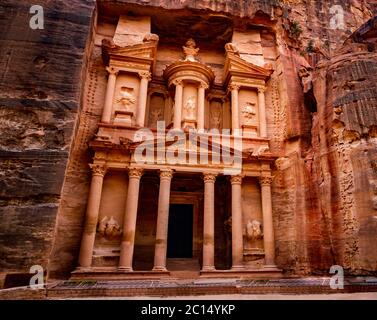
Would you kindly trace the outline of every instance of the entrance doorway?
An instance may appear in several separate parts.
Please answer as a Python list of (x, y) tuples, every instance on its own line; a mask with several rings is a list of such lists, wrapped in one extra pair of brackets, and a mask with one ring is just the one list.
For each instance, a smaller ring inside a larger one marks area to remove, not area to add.
[(193, 204), (171, 204), (169, 211), (168, 234), (167, 258), (193, 258)]

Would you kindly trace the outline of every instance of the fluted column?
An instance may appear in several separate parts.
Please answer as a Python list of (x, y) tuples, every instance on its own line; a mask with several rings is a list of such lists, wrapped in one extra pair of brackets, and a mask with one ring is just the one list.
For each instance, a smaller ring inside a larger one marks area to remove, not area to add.
[(113, 102), (115, 90), (116, 81), (117, 75), (119, 71), (112, 67), (107, 67), (106, 69), (109, 73), (107, 86), (105, 99), (105, 103), (102, 115), (101, 121), (104, 123), (109, 123), (111, 119), (111, 117)]
[(243, 261), (243, 232), (242, 209), (242, 187), (241, 189), (242, 181), (242, 176), (239, 175), (231, 177), (232, 193), (232, 270), (241, 270), (244, 268)]
[(170, 199), (170, 192), (171, 182), (173, 175), (173, 171), (169, 169), (165, 169), (160, 171), (160, 185), (159, 194), (158, 211), (155, 248), (154, 265), (153, 271), (166, 271), (167, 240), (168, 232), (169, 209)]
[(261, 189), (262, 204), (263, 218), (263, 228), (264, 240), (265, 262), (265, 267), (276, 267), (275, 262), (275, 248), (274, 231), (273, 222), (272, 207), (271, 188), (272, 178), (268, 176), (264, 177), (263, 176), (259, 178)]
[(205, 173), (203, 179), (204, 177), (204, 223), (203, 227), (204, 231), (203, 238), (203, 266), (202, 271), (208, 271), (215, 270), (214, 257), (214, 243), (215, 239), (214, 235), (215, 227), (214, 228), (215, 222), (214, 202), (215, 198), (214, 196), (215, 190), (214, 188), (216, 179), (216, 175), (211, 173)]
[(183, 84), (181, 80), (176, 80), (175, 79), (174, 84), (176, 88), (175, 94), (174, 113), (174, 121), (173, 119), (174, 125), (174, 129), (180, 129), (181, 127), (182, 116), (183, 90)]
[(139, 94), (138, 103), (138, 109), (136, 113), (136, 122), (137, 126), (142, 127), (146, 126), (145, 125), (145, 114), (146, 112), (147, 100), (148, 84), (151, 79), (151, 73), (149, 72), (140, 72), (139, 75), (141, 79), (140, 82)]
[(198, 92), (198, 100), (197, 119), (197, 128), (198, 130), (202, 130), (204, 129), (205, 115), (205, 90), (208, 89), (208, 85), (206, 83), (202, 83), (199, 85)]
[(84, 230), (82, 237), (78, 263), (80, 268), (86, 268), (91, 267), (93, 250), (96, 233), (96, 228), (98, 220), (102, 189), (104, 176), (106, 172), (106, 168), (104, 165), (92, 164), (90, 166), (92, 170), (92, 177), (87, 206)]
[(231, 99), (232, 119), (232, 130), (240, 129), (240, 120), (239, 101), (239, 92), (240, 86), (235, 84), (230, 84), (229, 89), (231, 92)]
[(132, 271), (132, 263), (133, 259), (134, 245), (136, 226), (137, 217), (138, 203), (140, 180), (142, 176), (142, 169), (136, 168), (129, 168), (129, 178), (127, 198), (126, 206), (125, 215), (123, 223), (123, 234), (121, 243), (121, 247), (119, 265), (119, 270), (126, 271)]
[(265, 88), (258, 88), (258, 106), (259, 110), (260, 134), (261, 137), (267, 137), (267, 129), (266, 118), (265, 99)]

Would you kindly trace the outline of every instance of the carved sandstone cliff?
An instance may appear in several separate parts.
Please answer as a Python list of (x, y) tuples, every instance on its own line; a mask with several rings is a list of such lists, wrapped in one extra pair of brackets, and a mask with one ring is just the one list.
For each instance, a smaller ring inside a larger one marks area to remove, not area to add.
[[(370, 24), (369, 31), (356, 30), (376, 13), (376, 1), (354, 0), (341, 1), (345, 14), (343, 28), (330, 28), (334, 13), (330, 9), (340, 1), (268, 0), (224, 1), (204, 0), (97, 0), (98, 12), (111, 16), (123, 15), (130, 10), (147, 14), (158, 12), (161, 18), (178, 13), (200, 23), (200, 14), (226, 15), (238, 29), (247, 24), (260, 25), (269, 30), (261, 39), (264, 52), (276, 52), (275, 70), (266, 93), (268, 132), (271, 137), (271, 151), (279, 156), (274, 173), (273, 202), (277, 261), (280, 267), (295, 273), (325, 273), (333, 263), (342, 265), (352, 274), (377, 271), (376, 222), (377, 195), (376, 114), (376, 51), (372, 41), (376, 24)], [(94, 5), (93, 1), (78, 0), (54, 7), (45, 4), (50, 29), (34, 33), (30, 46), (27, 7), (19, 2), (6, 1), (1, 7), (14, 13), (1, 22), (9, 27), (1, 40), (4, 44), (0, 58), (3, 72), (1, 79), (1, 131), (8, 133), (0, 138), (2, 174), (5, 178), (0, 183), (2, 214), (0, 251), (5, 257), (1, 266), (3, 271), (25, 272), (31, 264), (48, 264), (52, 277), (63, 277), (73, 270), (76, 264), (90, 176), (87, 164), (90, 158), (87, 143), (93, 138), (103, 105), (106, 77), (100, 51), (91, 37), (90, 19)], [(80, 73), (85, 68), (86, 58), (89, 62), (87, 76)], [(90, 50), (85, 50), (85, 41), (92, 41)], [(49, 253), (53, 237), (55, 241), (51, 257)], [(198, 25), (198, 36), (206, 31)], [(72, 146), (73, 128), (77, 128)], [(20, 10), (24, 15), (15, 15)]]

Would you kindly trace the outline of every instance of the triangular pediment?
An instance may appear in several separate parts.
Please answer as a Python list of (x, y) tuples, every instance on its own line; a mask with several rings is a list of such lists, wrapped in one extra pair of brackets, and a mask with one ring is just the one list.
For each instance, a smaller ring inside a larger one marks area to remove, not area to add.
[(156, 59), (157, 45), (157, 41), (145, 41), (145, 42), (124, 47), (117, 46), (113, 42), (103, 41), (102, 45), (102, 49), (103, 57), (107, 64), (110, 60), (120, 60), (118, 61), (131, 60), (133, 61), (138, 60), (144, 60), (142, 61), (148, 60), (154, 63)]
[(261, 79), (266, 80), (269, 78), (272, 72), (271, 70), (258, 66), (252, 63), (246, 61), (236, 54), (228, 52), (226, 57), (225, 66), (225, 79), (229, 79), (230, 76), (235, 75), (247, 78)]

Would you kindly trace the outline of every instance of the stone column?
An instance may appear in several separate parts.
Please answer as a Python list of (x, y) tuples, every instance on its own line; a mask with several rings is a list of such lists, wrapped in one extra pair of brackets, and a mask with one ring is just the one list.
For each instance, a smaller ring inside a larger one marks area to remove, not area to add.
[(119, 270), (126, 271), (132, 271), (132, 266), (134, 247), (134, 243), (136, 227), (138, 204), (139, 191), (140, 181), (142, 174), (142, 169), (136, 168), (129, 168), (129, 178), (127, 200), (125, 214), (123, 224), (123, 234), (121, 243), (121, 247), (119, 265)]
[(111, 118), (115, 88), (117, 75), (119, 71), (112, 67), (107, 67), (106, 69), (109, 73), (107, 87), (104, 107), (102, 115), (101, 122), (105, 123), (109, 123), (111, 119)]
[(232, 119), (232, 130), (240, 129), (240, 120), (239, 101), (238, 92), (240, 88), (240, 86), (235, 84), (231, 84), (229, 87), (229, 89), (231, 92), (231, 99)]
[(258, 88), (258, 100), (259, 116), (260, 136), (265, 138), (266, 136), (267, 138), (267, 128), (266, 119), (265, 100), (265, 88)]
[(182, 80), (176, 80), (175, 79), (174, 84), (176, 88), (175, 96), (174, 109), (174, 129), (180, 129), (181, 127), (182, 116), (183, 90), (183, 85)]
[(232, 270), (240, 270), (244, 269), (243, 260), (243, 230), (242, 207), (242, 187), (241, 189), (242, 181), (242, 176), (239, 175), (231, 177), (232, 193)]
[(203, 238), (203, 271), (210, 271), (215, 270), (214, 259), (214, 243), (215, 239), (214, 234), (215, 229), (214, 224), (215, 224), (214, 201), (215, 197), (214, 196), (215, 190), (214, 188), (216, 179), (216, 175), (211, 173), (205, 173), (204, 176), (204, 223), (203, 227), (204, 231)]
[(173, 171), (169, 169), (163, 169), (160, 173), (160, 188), (159, 192), (158, 213), (157, 221), (156, 238), (155, 249), (154, 266), (153, 271), (167, 271), (166, 266), (167, 245), (168, 227), (169, 214), (170, 194), (170, 190), (171, 182), (173, 175)]
[(264, 240), (265, 262), (265, 267), (269, 267), (276, 268), (275, 261), (275, 247), (274, 232), (272, 210), (271, 185), (272, 181), (272, 177), (263, 177), (263, 176), (259, 178), (261, 189), (262, 206), (263, 216), (263, 228)]
[(197, 128), (198, 130), (202, 130), (204, 129), (205, 115), (205, 90), (208, 89), (208, 85), (206, 83), (202, 83), (199, 85), (198, 92), (198, 100), (197, 119)]
[(104, 165), (92, 164), (90, 166), (92, 170), (92, 176), (90, 189), (86, 212), (86, 216), (85, 220), (84, 231), (82, 237), (78, 263), (80, 268), (87, 268), (91, 267), (93, 250), (96, 233), (96, 229), (98, 220), (102, 189), (104, 176), (106, 172), (106, 168)]
[(136, 122), (137, 126), (142, 127), (146, 126), (145, 125), (145, 116), (147, 103), (148, 83), (151, 79), (151, 73), (149, 72), (140, 72), (139, 75), (141, 79), (140, 82), (139, 92), (138, 103), (138, 108), (136, 114)]

